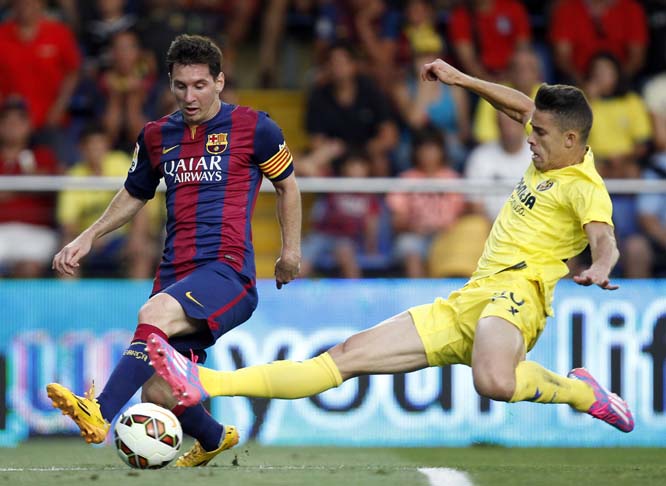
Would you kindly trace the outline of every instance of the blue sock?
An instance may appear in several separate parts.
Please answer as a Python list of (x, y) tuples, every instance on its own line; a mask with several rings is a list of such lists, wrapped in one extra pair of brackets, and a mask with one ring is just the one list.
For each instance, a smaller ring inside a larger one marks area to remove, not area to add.
[(148, 356), (145, 351), (146, 344), (149, 334), (154, 333), (165, 339), (169, 339), (162, 330), (149, 324), (138, 324), (133, 339), (114, 369), (101, 394), (97, 397), (103, 417), (110, 422), (121, 409), (143, 384), (153, 375), (154, 371), (149, 362)]
[(184, 432), (199, 441), (199, 442), (206, 451), (212, 451), (219, 447), (224, 431), (224, 426), (217, 422), (208, 412), (201, 403), (195, 406), (186, 408), (180, 405), (176, 406), (172, 411), (178, 418)]

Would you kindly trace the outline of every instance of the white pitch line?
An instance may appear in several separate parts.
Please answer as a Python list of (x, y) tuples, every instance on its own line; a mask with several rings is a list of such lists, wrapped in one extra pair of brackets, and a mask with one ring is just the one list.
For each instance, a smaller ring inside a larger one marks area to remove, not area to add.
[(468, 475), (464, 472), (449, 468), (418, 468), (418, 471), (425, 475), (428, 479), (431, 486), (474, 486)]
[(125, 469), (127, 470), (127, 467), (108, 467), (104, 466), (95, 468), (91, 467), (0, 467), (0, 472), (59, 472), (82, 471), (116, 470)]

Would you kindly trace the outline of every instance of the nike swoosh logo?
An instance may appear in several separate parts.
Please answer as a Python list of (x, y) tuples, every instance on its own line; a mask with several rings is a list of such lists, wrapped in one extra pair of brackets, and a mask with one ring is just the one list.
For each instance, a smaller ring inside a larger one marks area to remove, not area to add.
[(179, 147), (180, 144), (177, 144), (177, 145), (167, 148), (163, 147), (162, 152), (164, 154), (166, 154), (175, 149), (178, 147)]
[(80, 399), (76, 398), (79, 409), (89, 416), (91, 415), (89, 411), (86, 406)]
[(205, 307), (203, 305), (192, 296), (192, 292), (190, 291), (189, 291), (185, 293), (185, 296), (192, 301), (201, 307)]

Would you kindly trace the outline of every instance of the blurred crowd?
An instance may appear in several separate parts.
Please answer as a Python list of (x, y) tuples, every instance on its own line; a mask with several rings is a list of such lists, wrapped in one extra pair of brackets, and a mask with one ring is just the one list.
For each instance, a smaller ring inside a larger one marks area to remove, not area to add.
[[(128, 168), (136, 137), (145, 122), (175, 110), (163, 59), (172, 38), (183, 32), (212, 36), (223, 48), (227, 84), (222, 98), (234, 103), (237, 89), (296, 89), (305, 93), (307, 146), (294, 160), (299, 177), (343, 177), (460, 178), (517, 181), (531, 159), (523, 128), (462, 89), (418, 80), (420, 66), (440, 56), (471, 75), (507, 84), (531, 96), (542, 82), (575, 84), (586, 91), (595, 119), (589, 142), (595, 153), (598, 169), (604, 178), (661, 179), (666, 178), (666, 0), (117, 0), (4, 0), (0, 4), (0, 175), (34, 175), (123, 176)], [(493, 195), (468, 197), (456, 193), (330, 194), (316, 196), (303, 243), (303, 275), (442, 277), (469, 277), (490, 227), (505, 198)], [(51, 276), (50, 261), (55, 252), (99, 216), (114, 194), (103, 191), (63, 191), (57, 194), (0, 191), (0, 276), (25, 278)], [(616, 235), (622, 255), (616, 277), (645, 278), (666, 276), (666, 194), (613, 195)], [(163, 210), (150, 204), (130, 227), (101, 239), (82, 269), (82, 276), (151, 278), (161, 247)], [(585, 253), (570, 263), (572, 272), (586, 263)], [(242, 60), (250, 51), (252, 63)]]

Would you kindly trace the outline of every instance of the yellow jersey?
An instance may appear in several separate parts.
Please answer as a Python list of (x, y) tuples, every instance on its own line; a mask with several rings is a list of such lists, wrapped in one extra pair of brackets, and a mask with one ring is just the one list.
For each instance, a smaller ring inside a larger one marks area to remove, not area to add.
[(592, 150), (588, 147), (582, 162), (568, 167), (542, 172), (530, 165), (496, 218), (482, 254), (471, 280), (476, 280), (509, 269), (520, 269), (528, 278), (538, 282), (544, 295), (544, 303), (547, 314), (552, 315), (551, 303), (555, 283), (569, 272), (564, 261), (579, 254), (588, 244), (584, 225), (593, 221), (606, 223), (612, 226), (612, 203), (604, 183), (595, 166)]
[[(77, 231), (83, 231), (98, 219), (116, 194), (116, 190), (105, 191), (101, 190), (64, 190), (58, 195), (57, 212), (58, 224), (75, 226)], [(125, 177), (132, 161), (129, 155), (121, 151), (111, 151), (103, 158), (100, 176), (112, 177)], [(153, 234), (159, 234), (163, 227), (163, 222), (166, 218), (166, 209), (163, 201), (164, 197), (163, 193), (159, 193), (146, 204), (150, 222), (149, 231)], [(71, 176), (86, 177), (95, 175), (86, 162), (80, 162), (67, 170), (67, 175)], [(129, 226), (125, 225), (116, 231), (119, 235), (127, 232)], [(118, 185), (122, 186), (122, 182)]]
[(600, 159), (610, 157), (632, 154), (637, 144), (648, 141), (652, 135), (652, 126), (649, 114), (646, 106), (642, 99), (635, 93), (630, 92), (626, 96), (607, 99), (593, 99), (589, 102), (593, 112), (594, 122), (589, 135), (588, 143)]
[[(64, 190), (59, 195), (57, 209), (57, 219), (60, 224), (77, 226), (78, 231), (82, 231), (89, 226), (100, 216), (116, 193), (115, 190), (106, 191), (94, 190)], [(119, 177), (125, 176), (130, 165), (130, 159), (128, 155), (119, 151), (113, 151), (104, 156), (100, 176)], [(87, 177), (94, 175), (92, 169), (84, 162), (80, 162), (69, 169), (66, 174), (70, 176)]]

